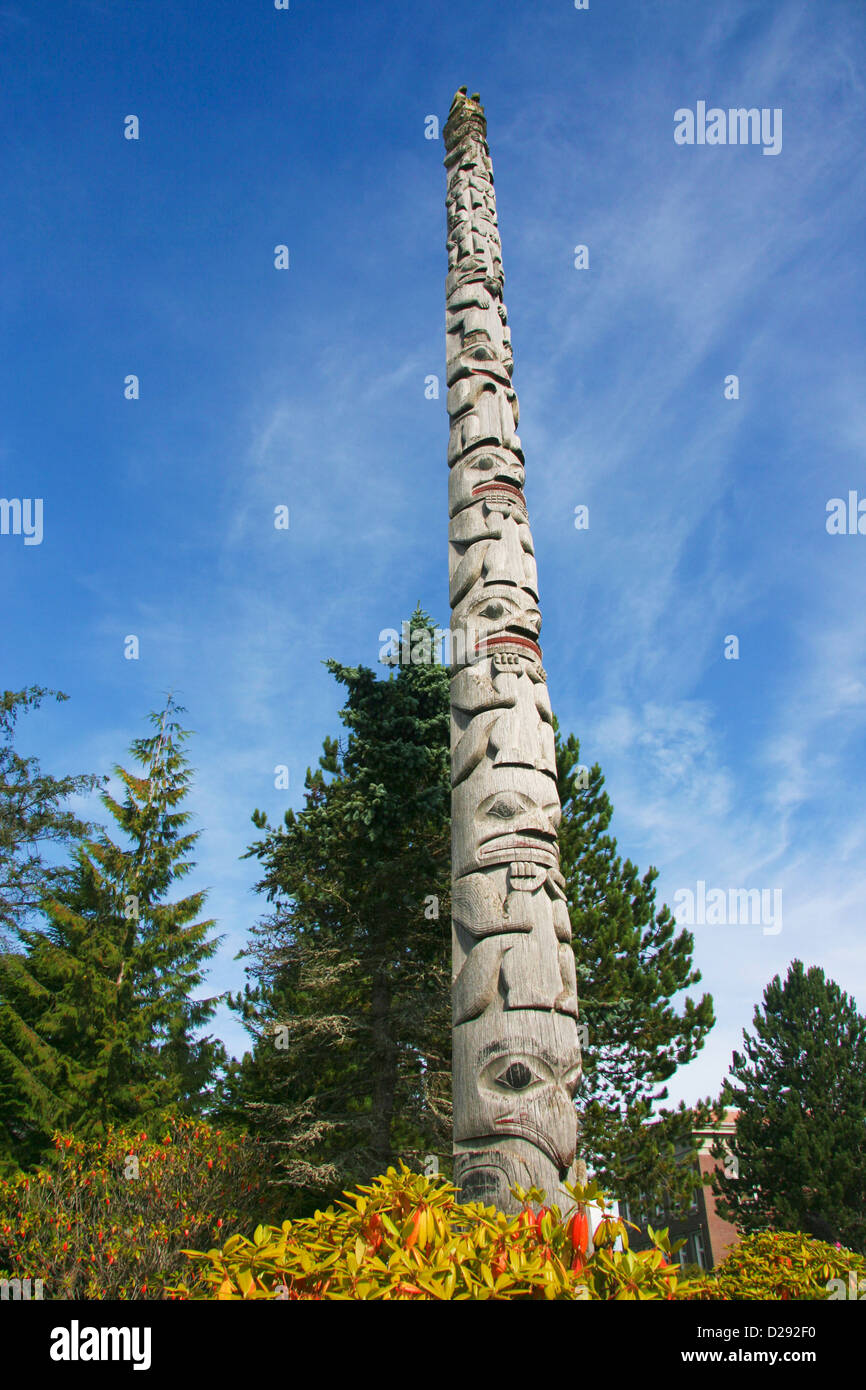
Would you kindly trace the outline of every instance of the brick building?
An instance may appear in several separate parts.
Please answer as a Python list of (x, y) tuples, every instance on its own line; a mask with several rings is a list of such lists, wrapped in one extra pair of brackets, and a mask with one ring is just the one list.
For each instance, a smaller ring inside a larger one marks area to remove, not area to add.
[[(618, 1206), (622, 1216), (640, 1228), (640, 1232), (629, 1232), (630, 1243), (635, 1250), (647, 1249), (650, 1243), (646, 1234), (647, 1224), (657, 1229), (667, 1227), (672, 1241), (684, 1238), (686, 1243), (677, 1255), (681, 1264), (696, 1264), (707, 1270), (715, 1267), (738, 1242), (739, 1235), (734, 1226), (721, 1218), (716, 1209), (716, 1198), (709, 1186), (703, 1185), (693, 1193), (691, 1208), (684, 1218), (672, 1216), (665, 1203), (655, 1204), (649, 1209), (645, 1201), (642, 1210), (636, 1210), (635, 1205), (621, 1201)], [(723, 1163), (712, 1156), (711, 1149), (717, 1140), (734, 1133), (737, 1111), (727, 1110), (723, 1119), (694, 1132), (698, 1154), (697, 1163), (703, 1177)]]

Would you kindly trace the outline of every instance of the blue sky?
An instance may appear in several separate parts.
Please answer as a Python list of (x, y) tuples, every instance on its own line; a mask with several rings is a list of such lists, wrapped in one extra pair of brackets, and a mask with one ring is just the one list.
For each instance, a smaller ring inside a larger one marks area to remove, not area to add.
[[(240, 986), (239, 950), (262, 907), (252, 890), (250, 811), (301, 805), (304, 771), (338, 725), (339, 691), (321, 662), (376, 664), (380, 631), (407, 619), (417, 601), (448, 625), (446, 401), (425, 399), (425, 377), (444, 373), (445, 184), (442, 140), (425, 140), (425, 117), (444, 119), (457, 85), (480, 92), (488, 117), (544, 625), (541, 637), (554, 710), (605, 772), (621, 853), (659, 870), (659, 901), (690, 888), (782, 890), (783, 925), (695, 924), (696, 958), (720, 1019), (699, 1059), (670, 1085), (674, 1099), (715, 1093), (767, 981), (796, 957), (819, 964), (865, 1007), (866, 535), (828, 535), (827, 501), (866, 489), (864, 359), (864, 45), (866, 14), (859, 3), (592, 3), (444, 0), (432, 7), (297, 0), (283, 13), (268, 0), (2, 5), (2, 318), (8, 357), (0, 382), (0, 496), (44, 499), (43, 543), (0, 534), (3, 686), (48, 685), (71, 695), (21, 725), (21, 745), (53, 772), (109, 771), (169, 687), (188, 708), (199, 855), (194, 878), (225, 935), (209, 990)], [(782, 108), (783, 149), (675, 144), (674, 111), (697, 106)], [(223, 1013), (219, 1029), (237, 1052), (246, 1034)], [(274, 790), (275, 765), (290, 767), (290, 793)], [(274, 269), (275, 245), (289, 245), (290, 270)], [(140, 400), (123, 399), (127, 374), (140, 377)], [(127, 115), (140, 118), (139, 141), (123, 138)], [(139, 636), (140, 659), (124, 659), (126, 635)], [(289, 530), (273, 528), (277, 505), (290, 507)], [(589, 269), (574, 268), (575, 245), (589, 246)], [(726, 636), (739, 637), (739, 660), (724, 659)], [(724, 398), (727, 375), (739, 376), (739, 400)], [(577, 505), (589, 506), (589, 529), (574, 529)]]

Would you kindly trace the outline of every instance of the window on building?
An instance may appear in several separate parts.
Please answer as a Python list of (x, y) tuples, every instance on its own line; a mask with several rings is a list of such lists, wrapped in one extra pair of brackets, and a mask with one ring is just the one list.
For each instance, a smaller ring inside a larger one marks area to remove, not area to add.
[(694, 1254), (694, 1263), (698, 1264), (701, 1268), (706, 1269), (707, 1265), (703, 1237), (700, 1232), (694, 1232), (690, 1239), (691, 1241)]

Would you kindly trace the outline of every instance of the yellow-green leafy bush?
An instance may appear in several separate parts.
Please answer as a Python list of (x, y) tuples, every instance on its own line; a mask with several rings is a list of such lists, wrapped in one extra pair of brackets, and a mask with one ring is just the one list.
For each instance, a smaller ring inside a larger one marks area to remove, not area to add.
[[(856, 1293), (860, 1279), (864, 1280), (861, 1292), (866, 1296), (866, 1259), (849, 1250), (831, 1245), (800, 1233), (782, 1232), (762, 1232), (745, 1236), (714, 1272), (714, 1276), (696, 1296), (706, 1299), (804, 1301), (826, 1300), (834, 1294), (838, 1297), (849, 1297), (852, 1287)], [(832, 1280), (842, 1280), (842, 1289), (832, 1284)]]
[[(589, 1254), (586, 1203), (603, 1201), (595, 1184), (570, 1189), (580, 1206), (563, 1222), (557, 1207), (535, 1209), (543, 1194), (515, 1189), (525, 1209), (511, 1217), (476, 1203), (461, 1204), (451, 1183), (412, 1173), (402, 1163), (400, 1173), (391, 1168), (371, 1185), (346, 1194), (349, 1200), (305, 1219), (256, 1229), (252, 1240), (236, 1233), (220, 1248), (187, 1252), (192, 1263), (190, 1274), (171, 1291), (178, 1298), (325, 1300), (484, 1300), (495, 1299), (606, 1300), (673, 1299), (697, 1290), (696, 1281), (683, 1282), (666, 1232), (650, 1232), (653, 1249), (638, 1253), (628, 1250), (627, 1223), (604, 1212), (593, 1233), (594, 1250)], [(618, 1237), (625, 1248), (614, 1249)]]

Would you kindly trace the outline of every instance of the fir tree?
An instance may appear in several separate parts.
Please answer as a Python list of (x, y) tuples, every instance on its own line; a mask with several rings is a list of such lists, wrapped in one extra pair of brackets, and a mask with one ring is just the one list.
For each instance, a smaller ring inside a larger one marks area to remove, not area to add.
[(47, 1147), (53, 1127), (71, 1128), (83, 1137), (153, 1115), (200, 1108), (223, 1050), (220, 1044), (194, 1036), (212, 1014), (218, 1000), (191, 998), (203, 979), (203, 967), (219, 944), (208, 936), (213, 922), (196, 920), (206, 895), (201, 890), (174, 902), (168, 900), (172, 885), (195, 867), (188, 857), (200, 833), (184, 831), (191, 813), (179, 809), (192, 777), (182, 749), (188, 735), (176, 721), (182, 711), (170, 698), (162, 712), (151, 716), (157, 732), (132, 743), (131, 752), (143, 773), (114, 768), (126, 792), (121, 802), (107, 792), (101, 798), (128, 843), (118, 845), (104, 832), (80, 848), (53, 895), (43, 903), (44, 925), (17, 932), (23, 949), (0, 958), (0, 1113), (6, 1129), (6, 1154), (22, 1164), (34, 1162)]
[[(266, 837), (251, 848), (266, 868), (260, 886), (275, 908), (254, 930), (249, 951), (251, 984), (236, 1003), (254, 1040), (253, 1052), (233, 1068), (228, 1109), (246, 1114), (278, 1152), (281, 1178), (302, 1193), (333, 1191), (370, 1177), (401, 1153), (449, 1152), (450, 1005), (448, 671), (428, 663), (404, 665), (390, 681), (331, 662), (328, 666), (350, 693), (342, 717), (351, 732), (345, 748), (328, 738), (317, 772), (307, 774), (306, 807), (276, 831), (254, 816)], [(686, 1198), (696, 1180), (682, 1155), (693, 1150), (691, 1130), (709, 1114), (705, 1107), (654, 1114), (654, 1105), (667, 1097), (661, 1083), (696, 1054), (714, 1020), (709, 997), (675, 1010), (671, 998), (697, 981), (689, 932), (677, 933), (668, 909), (655, 910), (654, 869), (641, 878), (633, 865), (620, 861), (608, 829), (612, 811), (598, 766), (580, 783), (577, 739), (557, 744), (563, 815), (560, 831), (562, 866), (568, 882), (582, 1014), (588, 1033), (583, 1091), (581, 1153), (618, 1195)], [(411, 626), (413, 644), (427, 617), (417, 612)], [(429, 898), (438, 901), (438, 918), (423, 916)]]
[(800, 960), (792, 961), (784, 982), (774, 976), (753, 1016), (754, 1036), (744, 1032), (744, 1053), (734, 1052), (730, 1081), (719, 1102), (739, 1109), (735, 1135), (729, 1145), (735, 1162), (714, 1178), (721, 1213), (746, 1232), (770, 1229), (803, 1232), (866, 1254), (866, 1019), (857, 1012), (855, 1002), (817, 966), (806, 969)]
[(37, 758), (25, 758), (13, 747), (16, 724), (19, 714), (36, 709), (48, 695), (61, 702), (69, 696), (34, 685), (21, 691), (5, 691), (0, 698), (0, 945), (14, 943), (16, 928), (25, 925), (58, 878), (58, 867), (46, 861), (45, 852), (49, 846), (66, 848), (92, 831), (93, 826), (74, 815), (63, 804), (72, 796), (90, 794), (103, 780), (87, 774), (57, 778), (41, 771)]
[[(266, 870), (259, 887), (275, 905), (273, 913), (253, 930), (249, 973), (257, 983), (234, 1001), (256, 1042), (253, 1054), (236, 1067), (230, 1092), (260, 1135), (269, 1139), (279, 1164), (279, 1180), (303, 1194), (334, 1193), (385, 1168), (400, 1154), (419, 1157), (426, 1149), (445, 1155), (450, 1145), (450, 847), (449, 843), (448, 672), (432, 662), (408, 663), (385, 681), (366, 668), (347, 668), (332, 660), (327, 667), (349, 693), (341, 717), (349, 732), (344, 744), (327, 738), (317, 771), (307, 773), (305, 808), (274, 830), (257, 812), (253, 820), (267, 835), (251, 848)], [(419, 609), (410, 622), (412, 635), (433, 630)]]
[(714, 1022), (712, 999), (706, 994), (696, 1003), (687, 995), (680, 1012), (672, 1003), (675, 995), (700, 981), (700, 973), (692, 968), (693, 936), (687, 931), (676, 932), (675, 921), (666, 905), (656, 911), (654, 867), (641, 876), (634, 864), (617, 856), (617, 842), (608, 832), (613, 810), (598, 763), (591, 768), (581, 765), (579, 740), (572, 735), (563, 741), (556, 726), (558, 777), (563, 813), (558, 839), (572, 925), (582, 1032), (584, 1075), (576, 1099), (580, 1112), (580, 1154), (609, 1191), (640, 1206), (665, 1196), (673, 1209), (683, 1208), (699, 1178), (689, 1156), (695, 1157), (692, 1130), (709, 1119), (708, 1104), (674, 1110), (658, 1109), (669, 1093), (662, 1083), (696, 1056)]

